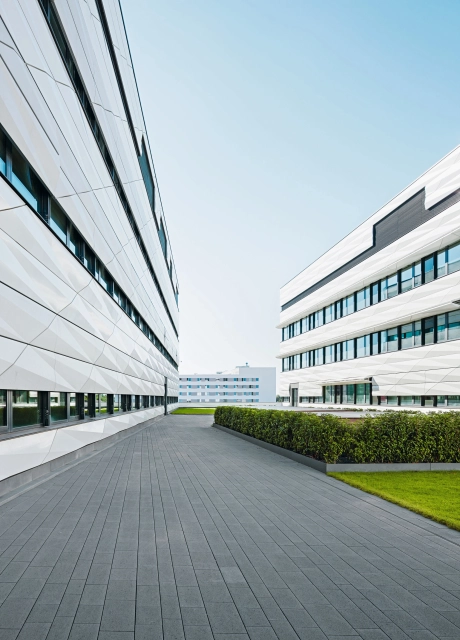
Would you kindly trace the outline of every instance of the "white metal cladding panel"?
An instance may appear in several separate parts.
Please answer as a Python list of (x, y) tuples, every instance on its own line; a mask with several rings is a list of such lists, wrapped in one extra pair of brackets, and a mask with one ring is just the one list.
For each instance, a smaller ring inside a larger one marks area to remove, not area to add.
[(281, 305), (286, 303), (299, 294), (368, 248), (372, 246), (373, 237), (372, 235), (373, 225), (395, 209), (424, 187), (426, 191), (425, 208), (429, 208), (460, 187), (460, 151), (458, 146), (445, 157), (373, 215), (302, 272), (296, 276), (281, 289), (280, 295)]
[(460, 385), (460, 340), (454, 340), (405, 350), (304, 369), (281, 373), (280, 393), (285, 396), (289, 395), (289, 385), (299, 383), (299, 396), (318, 396), (322, 394), (322, 386), (329, 384), (344, 384), (348, 381), (373, 377), (373, 395), (383, 396), (442, 395), (459, 395)]
[[(22, 84), (12, 92), (2, 92), (2, 98), (11, 102), (11, 93), (16, 95), (15, 104), (0, 112), (1, 121), (52, 192), (54, 185), (59, 192), (59, 183), (72, 184), (72, 192), (78, 192), (80, 198), (92, 188), (105, 187), (113, 192), (111, 199), (114, 207), (122, 210), (118, 217), (128, 237), (132, 237), (132, 232), (87, 121), (60, 58), (48, 27), (40, 10), (36, 17), (42, 39), (39, 46), (47, 52), (54, 51), (53, 64), (59, 67), (61, 75), (67, 76), (66, 86), (54, 81), (48, 68), (39, 71), (36, 64), (28, 68), (20, 57), (8, 46), (8, 59), (14, 68), (11, 79), (23, 78)], [(142, 226), (154, 224), (133, 144), (128, 130), (119, 160), (114, 157), (119, 173), (123, 176), (124, 169), (121, 163), (130, 162), (141, 186), (134, 190), (125, 184), (126, 191), (160, 283), (171, 314), (177, 327), (178, 319), (177, 307), (156, 231), (145, 233)], [(20, 7), (15, 7), (11, 20), (15, 23), (19, 41), (16, 45), (21, 50), (24, 33), (21, 28), (25, 19)], [(148, 298), (154, 300), (162, 319), (162, 323), (170, 332), (169, 321), (152, 281)], [(116, 128), (116, 135), (107, 135), (107, 141), (114, 156), (118, 153), (121, 138)], [(50, 139), (54, 142), (54, 156), (43, 163), (44, 151), (41, 146)], [(29, 114), (24, 103), (24, 92), (29, 99), (33, 114), (40, 110), (39, 124), (35, 121), (35, 115)], [(74, 31), (76, 25), (72, 22), (69, 27), (71, 36), (80, 41), (83, 33)], [(21, 115), (24, 111), (27, 122), (14, 124), (18, 108)], [(145, 263), (138, 246), (135, 247), (139, 263), (145, 271)], [(70, 18), (70, 14), (65, 8), (65, 3), (61, 3), (58, 8), (64, 11), (63, 22)], [(98, 228), (100, 238), (106, 237), (107, 223)], [(92, 47), (84, 53), (92, 66), (97, 65), (91, 57)], [(33, 30), (26, 24), (28, 39), (36, 41)], [(140, 301), (138, 305), (139, 311), (149, 320)], [(113, 74), (111, 59), (103, 60)], [(10, 11), (4, 17), (9, 27)], [(105, 110), (112, 115), (111, 102)], [(24, 131), (33, 132), (33, 137), (24, 135)], [(61, 180), (59, 167), (65, 175)], [(80, 20), (79, 24), (82, 31), (84, 23)], [(113, 207), (109, 206), (107, 216)], [(40, 132), (44, 126), (46, 133)], [(82, 42), (88, 41), (85, 35)], [(84, 63), (81, 73), (86, 68)], [(10, 117), (15, 112), (15, 118)]]
[[(177, 372), (118, 306), (52, 233), (27, 206), (0, 212), (0, 352), (0, 388), (20, 388), (29, 389), (163, 395), (164, 376), (177, 381)], [(18, 237), (18, 242), (9, 233), (12, 229)]]
[[(366, 260), (317, 290), (285, 311), (281, 313), (280, 327), (285, 325), (325, 306), (368, 285), (382, 277), (390, 275), (399, 269), (407, 266), (425, 256), (459, 240), (460, 236), (460, 202), (453, 205), (438, 215), (378, 252)], [(375, 307), (377, 313), (381, 306), (380, 304)], [(426, 285), (422, 285), (422, 291), (426, 290)], [(348, 316), (351, 323), (353, 316)]]
[(426, 284), (362, 310), (328, 324), (280, 343), (280, 358), (371, 333), (440, 313), (448, 311), (458, 310), (458, 306), (452, 303), (460, 298), (460, 272), (456, 272)]
[[(155, 287), (149, 276), (145, 277), (146, 266), (129, 224), (73, 89), (56, 82), (49, 75), (49, 69), (44, 73), (34, 67), (29, 69), (11, 47), (2, 45), (2, 57), (10, 61), (11, 69), (4, 66), (0, 59), (0, 78), (4, 80), (2, 86), (8, 88), (0, 94), (0, 121), (53, 193), (53, 186), (66, 197), (60, 199), (61, 204), (105, 264), (113, 270), (113, 263), (128, 251), (131, 260), (124, 260), (125, 269), (117, 272), (116, 279), (157, 334), (162, 337), (166, 326), (170, 353), (177, 358), (177, 341)], [(155, 252), (161, 256), (156, 261), (155, 268), (163, 283), (163, 290), (171, 313), (177, 325), (177, 310), (165, 264), (156, 234), (148, 234), (146, 245), (157, 242), (151, 259), (155, 264)], [(40, 12), (36, 22), (48, 29), (42, 34), (45, 42), (40, 42), (40, 46), (48, 51), (57, 48)], [(24, 19), (17, 5), (11, 19), (20, 37), (19, 49), (22, 42), (20, 28)], [(53, 64), (62, 66), (62, 62), (53, 59)], [(9, 24), (10, 15), (3, 16)], [(36, 113), (44, 114), (38, 121)], [(91, 187), (97, 187), (97, 191), (91, 192)], [(143, 277), (143, 286), (138, 285)], [(29, 30), (26, 37), (32, 37)], [(133, 289), (132, 282), (138, 283)], [(19, 79), (23, 84), (17, 86)]]

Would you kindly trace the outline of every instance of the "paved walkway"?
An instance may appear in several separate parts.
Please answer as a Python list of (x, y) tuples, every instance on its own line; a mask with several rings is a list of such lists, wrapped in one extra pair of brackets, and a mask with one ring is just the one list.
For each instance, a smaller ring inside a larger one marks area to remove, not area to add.
[(386, 502), (362, 493), (314, 471), (210, 427), (212, 420), (207, 416), (170, 416), (102, 453), (84, 461), (12, 499), (0, 503), (0, 640), (159, 640), (245, 640), (297, 639), (314, 640), (433, 640), (437, 638), (460, 638), (460, 535)]

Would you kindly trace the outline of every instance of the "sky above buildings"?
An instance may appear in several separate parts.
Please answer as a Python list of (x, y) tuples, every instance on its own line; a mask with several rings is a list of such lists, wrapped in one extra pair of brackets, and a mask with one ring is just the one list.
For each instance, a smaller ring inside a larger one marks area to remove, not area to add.
[(362, 222), (460, 142), (459, 20), (460, 8), (458, 1), (382, 0), (232, 0), (226, 3), (215, 0), (121, 0), (180, 284), (180, 372), (223, 370), (247, 362), (254, 366), (274, 366), (279, 344), (279, 288)]

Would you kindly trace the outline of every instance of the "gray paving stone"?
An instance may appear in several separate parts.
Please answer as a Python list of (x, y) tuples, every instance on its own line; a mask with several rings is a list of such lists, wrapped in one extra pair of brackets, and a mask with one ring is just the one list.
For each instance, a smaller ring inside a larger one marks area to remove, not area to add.
[(226, 640), (345, 640), (457, 640), (460, 636), (460, 534), (418, 516), (232, 436), (211, 428), (212, 418), (197, 416), (171, 416), (114, 446), (0, 505), (0, 640), (30, 639), (65, 640)]

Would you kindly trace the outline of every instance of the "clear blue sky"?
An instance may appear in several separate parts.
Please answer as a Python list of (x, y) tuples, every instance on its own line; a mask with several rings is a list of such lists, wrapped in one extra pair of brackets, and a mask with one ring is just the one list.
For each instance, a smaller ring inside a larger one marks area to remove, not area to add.
[(279, 342), (279, 288), (380, 207), (460, 142), (459, 1), (388, 0), (274, 1), (267, 0), (195, 1), (121, 0), (180, 283), (180, 343), (182, 372), (222, 370), (247, 361), (254, 366), (274, 366)]

